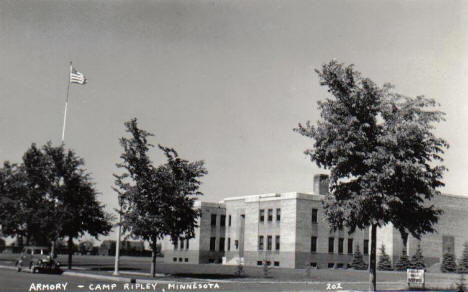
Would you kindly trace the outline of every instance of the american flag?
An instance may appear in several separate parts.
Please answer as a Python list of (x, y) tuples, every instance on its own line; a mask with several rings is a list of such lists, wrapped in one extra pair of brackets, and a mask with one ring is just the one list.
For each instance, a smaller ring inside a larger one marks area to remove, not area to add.
[(85, 77), (82, 73), (77, 71), (76, 69), (72, 67), (71, 69), (70, 76), (70, 83), (74, 83), (78, 84), (83, 85), (87, 83), (87, 79)]

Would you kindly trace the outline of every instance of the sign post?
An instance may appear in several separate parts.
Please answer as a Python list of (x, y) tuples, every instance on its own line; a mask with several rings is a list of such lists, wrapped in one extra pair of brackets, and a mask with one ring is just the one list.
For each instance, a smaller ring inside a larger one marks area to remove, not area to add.
[(424, 289), (425, 287), (425, 270), (423, 269), (407, 269), (407, 281), (408, 285), (410, 288), (415, 287)]

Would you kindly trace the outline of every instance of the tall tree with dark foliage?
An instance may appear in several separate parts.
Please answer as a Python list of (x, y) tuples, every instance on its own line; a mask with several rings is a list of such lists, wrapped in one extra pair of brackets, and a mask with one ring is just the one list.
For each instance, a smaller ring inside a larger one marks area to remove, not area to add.
[(71, 150), (65, 150), (64, 145), (54, 147), (50, 142), (39, 148), (34, 144), (24, 153), (23, 162), (19, 166), (6, 163), (0, 171), (2, 183), (0, 206), (0, 217), (2, 221), (2, 232), (7, 235), (25, 237), (27, 244), (47, 245), (51, 243), (54, 250), (54, 243), (61, 238), (68, 237), (68, 264), (71, 269), (73, 249), (73, 239), (88, 234), (97, 237), (101, 234), (107, 235), (111, 228), (111, 215), (104, 213), (104, 206), (97, 201), (97, 193), (89, 175), (84, 167), (84, 161)]
[(444, 185), (442, 179), (445, 168), (439, 163), (443, 160), (441, 156), (448, 145), (446, 141), (434, 135), (433, 131), (436, 124), (444, 119), (444, 113), (435, 109), (436, 101), (419, 96), (414, 98), (394, 93), (390, 84), (379, 86), (368, 78), (363, 77), (353, 66), (347, 66), (332, 60), (317, 71), (321, 85), (327, 87), (331, 97), (319, 102), (321, 118), (315, 126), (310, 123), (299, 124), (295, 131), (314, 140), (313, 148), (304, 152), (320, 167), (330, 170), (330, 193), (324, 201), (325, 211), (329, 222), (334, 229), (348, 228), (351, 232), (358, 228), (371, 227), (370, 288), (376, 290), (376, 245), (377, 227), (391, 223), (405, 238), (408, 233), (417, 238), (428, 232), (433, 232), (441, 211), (429, 203), (432, 198), (440, 194), (438, 188)]
[(128, 138), (124, 137), (119, 140), (124, 151), (121, 155), (122, 162), (117, 164), (117, 167), (125, 171), (121, 174), (115, 175), (115, 190), (118, 194), (121, 207), (121, 223), (125, 231), (129, 231), (132, 236), (148, 241), (152, 250), (152, 276), (155, 277), (156, 267), (157, 241), (169, 235), (174, 243), (180, 237), (188, 239), (193, 237), (199, 210), (194, 210), (193, 205), (197, 195), (203, 195), (198, 190), (201, 183), (199, 179), (207, 173), (202, 161), (190, 162), (180, 158), (174, 149), (161, 146), (158, 147), (165, 155), (167, 162), (155, 167), (148, 154), (153, 145), (149, 143), (148, 139), (153, 134), (138, 128), (136, 118), (125, 123), (126, 131), (132, 136)]

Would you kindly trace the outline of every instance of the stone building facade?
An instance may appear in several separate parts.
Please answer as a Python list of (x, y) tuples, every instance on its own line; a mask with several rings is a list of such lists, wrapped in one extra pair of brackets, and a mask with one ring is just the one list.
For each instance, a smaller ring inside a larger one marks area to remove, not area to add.
[[(314, 193), (278, 193), (226, 198), (218, 203), (197, 202), (196, 208), (201, 209), (202, 215), (198, 222), (195, 237), (189, 240), (179, 240), (175, 244), (168, 239), (163, 240), (163, 251), (166, 263), (219, 263), (235, 265), (242, 263), (249, 266), (260, 266), (266, 263), (272, 266), (291, 268), (313, 267), (318, 268), (346, 268), (351, 261), (352, 255), (358, 246), (366, 262), (369, 251), (369, 229), (358, 230), (351, 234), (346, 231), (331, 232), (321, 202), (328, 190), (328, 182), (326, 176), (317, 174), (314, 178)], [(414, 254), (420, 244), (428, 267), (440, 261), (444, 252), (453, 252), (458, 258), (461, 254), (464, 242), (468, 240), (468, 198), (445, 195), (441, 195), (430, 202), (445, 211), (440, 218), (436, 233), (425, 235), (420, 241), (410, 236), (406, 243), (409, 257)], [(403, 241), (399, 232), (389, 225), (378, 229), (378, 249), (383, 244), (394, 263), (402, 253)]]

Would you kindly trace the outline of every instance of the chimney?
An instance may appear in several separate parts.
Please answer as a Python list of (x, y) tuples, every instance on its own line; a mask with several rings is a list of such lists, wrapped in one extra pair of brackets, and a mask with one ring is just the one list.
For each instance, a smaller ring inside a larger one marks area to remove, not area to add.
[(316, 174), (315, 176), (314, 174), (314, 179), (313, 190), (314, 194), (319, 195), (326, 195), (328, 194), (329, 182), (328, 175), (324, 174)]

